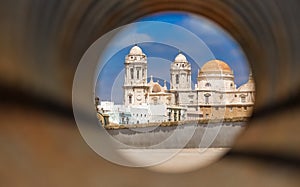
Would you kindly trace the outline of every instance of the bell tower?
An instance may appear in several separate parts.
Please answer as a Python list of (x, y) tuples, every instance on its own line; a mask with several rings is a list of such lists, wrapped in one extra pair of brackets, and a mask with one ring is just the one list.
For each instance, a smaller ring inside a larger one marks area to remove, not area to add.
[(171, 90), (190, 90), (192, 89), (191, 84), (191, 66), (184, 55), (180, 52), (176, 57), (174, 61), (175, 62), (171, 64), (170, 74), (171, 72), (171, 81), (170, 79), (171, 85)]
[(148, 87), (147, 82), (147, 57), (143, 52), (141, 48), (136, 45), (132, 47), (129, 53), (125, 58), (125, 76), (123, 90), (124, 88), (124, 105), (128, 106), (129, 105), (140, 105), (147, 102)]

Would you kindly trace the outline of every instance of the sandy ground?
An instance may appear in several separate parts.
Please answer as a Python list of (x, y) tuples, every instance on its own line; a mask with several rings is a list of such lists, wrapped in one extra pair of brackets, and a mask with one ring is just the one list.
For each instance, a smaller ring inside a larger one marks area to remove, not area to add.
[(186, 172), (195, 170), (201, 167), (205, 167), (221, 159), (224, 154), (229, 151), (229, 148), (210, 148), (206, 149), (181, 149), (183, 150), (175, 149), (125, 149), (119, 150), (122, 155), (133, 162), (140, 164), (144, 164), (149, 163), (153, 166), (146, 167), (151, 170), (160, 171), (158, 172), (177, 173)]

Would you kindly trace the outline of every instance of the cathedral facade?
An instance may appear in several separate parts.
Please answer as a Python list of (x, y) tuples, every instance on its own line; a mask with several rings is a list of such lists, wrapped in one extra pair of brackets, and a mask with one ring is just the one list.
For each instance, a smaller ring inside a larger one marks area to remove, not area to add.
[(206, 63), (198, 70), (197, 83), (194, 89), (192, 87), (192, 72), (191, 65), (182, 53), (178, 54), (171, 65), (170, 70), (170, 89), (167, 88), (166, 81), (162, 84), (153, 81), (152, 74), (149, 82), (147, 82), (147, 57), (143, 52), (141, 48), (137, 46), (132, 47), (129, 53), (125, 58), (125, 73), (123, 91), (124, 89), (124, 106), (129, 107), (144, 105), (165, 105), (167, 109), (166, 115), (169, 120), (173, 119), (176, 121), (183, 120), (192, 120), (204, 118), (210, 119), (213, 118), (222, 118), (249, 117), (252, 112), (254, 103), (255, 89), (254, 81), (250, 73), (248, 82), (238, 88), (234, 81), (234, 75), (229, 65), (222, 61), (218, 60), (213, 60)]

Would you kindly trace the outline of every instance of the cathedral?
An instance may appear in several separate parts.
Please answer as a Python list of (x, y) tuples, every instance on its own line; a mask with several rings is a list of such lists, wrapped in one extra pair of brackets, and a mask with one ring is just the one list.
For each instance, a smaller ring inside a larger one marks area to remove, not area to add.
[(198, 70), (197, 83), (194, 89), (192, 87), (191, 70), (191, 65), (182, 53), (178, 54), (171, 65), (170, 70), (170, 88), (168, 89), (165, 80), (162, 85), (158, 82), (154, 82), (152, 74), (149, 83), (147, 80), (147, 57), (139, 46), (135, 45), (131, 49), (129, 53), (125, 58), (125, 73), (123, 89), (124, 91), (124, 106), (129, 107), (133, 107), (145, 105), (162, 105), (166, 106), (166, 116), (169, 121), (174, 120), (174, 121), (187, 120), (221, 118), (249, 117), (252, 112), (254, 103), (255, 89), (254, 81), (251, 74), (247, 83), (237, 88), (234, 79), (234, 75), (232, 69), (225, 62), (218, 60), (213, 60), (206, 63)]

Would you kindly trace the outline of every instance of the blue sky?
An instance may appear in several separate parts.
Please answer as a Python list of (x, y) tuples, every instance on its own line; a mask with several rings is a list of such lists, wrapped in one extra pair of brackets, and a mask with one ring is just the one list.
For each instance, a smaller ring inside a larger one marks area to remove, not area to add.
[(136, 43), (141, 47), (148, 58), (148, 76), (153, 75), (155, 80), (159, 80), (162, 85), (164, 80), (169, 81), (169, 74), (170, 65), (174, 60), (179, 51), (186, 55), (188, 60), (192, 66), (192, 80), (195, 85), (196, 82), (198, 69), (209, 60), (216, 59), (222, 60), (229, 64), (233, 71), (235, 76), (235, 81), (238, 87), (247, 82), (249, 75), (249, 66), (246, 58), (237, 42), (231, 37), (224, 30), (214, 23), (204, 18), (190, 14), (181, 12), (170, 12), (152, 15), (142, 18), (138, 24), (131, 25), (122, 30), (111, 42), (107, 49), (108, 58), (98, 60), (104, 64), (99, 74), (98, 80), (96, 84), (96, 96), (99, 96), (101, 100), (110, 101), (121, 104), (123, 100), (123, 93), (122, 89), (124, 74), (124, 61), (125, 57), (129, 52), (131, 47)]

